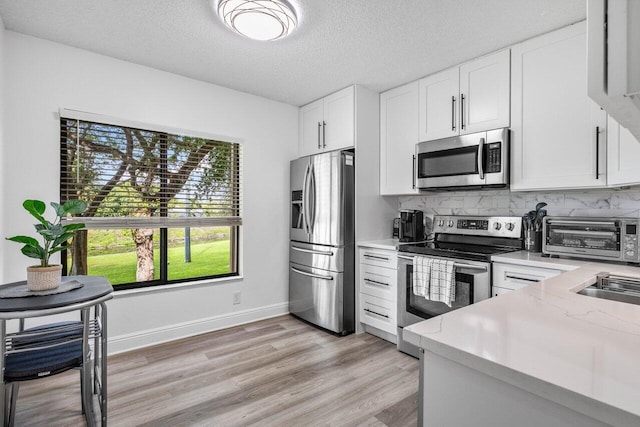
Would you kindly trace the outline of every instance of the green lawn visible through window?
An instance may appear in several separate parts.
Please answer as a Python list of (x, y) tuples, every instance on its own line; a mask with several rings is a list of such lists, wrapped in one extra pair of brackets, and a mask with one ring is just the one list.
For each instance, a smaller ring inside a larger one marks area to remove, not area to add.
[[(184, 247), (171, 247), (168, 254), (169, 268), (169, 273), (172, 280), (221, 274), (226, 274), (230, 272), (229, 260), (230, 240), (222, 240), (200, 244), (192, 244), (191, 249), (191, 262), (185, 264)], [(90, 256), (88, 257), (89, 275), (105, 276), (113, 285), (136, 282), (136, 252), (130, 252)], [(159, 268), (159, 254), (157, 249), (154, 253), (155, 275), (158, 276)]]

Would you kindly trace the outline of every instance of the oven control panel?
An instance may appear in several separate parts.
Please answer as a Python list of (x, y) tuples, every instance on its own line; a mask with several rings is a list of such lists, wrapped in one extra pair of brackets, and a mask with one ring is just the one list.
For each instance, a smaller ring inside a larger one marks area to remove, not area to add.
[(436, 215), (433, 221), (433, 233), (440, 233), (473, 235), (514, 238), (520, 238), (522, 233), (522, 222), (521, 217), (500, 217), (470, 216), (458, 216), (456, 215), (446, 216)]

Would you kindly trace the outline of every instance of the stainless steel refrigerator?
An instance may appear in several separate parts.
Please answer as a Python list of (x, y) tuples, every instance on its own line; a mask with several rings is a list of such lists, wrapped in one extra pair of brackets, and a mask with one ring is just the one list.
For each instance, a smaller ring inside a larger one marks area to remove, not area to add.
[(289, 309), (291, 314), (333, 332), (344, 335), (354, 331), (355, 326), (354, 229), (354, 151), (348, 150), (330, 152), (298, 159), (291, 162), (291, 203), (290, 230)]

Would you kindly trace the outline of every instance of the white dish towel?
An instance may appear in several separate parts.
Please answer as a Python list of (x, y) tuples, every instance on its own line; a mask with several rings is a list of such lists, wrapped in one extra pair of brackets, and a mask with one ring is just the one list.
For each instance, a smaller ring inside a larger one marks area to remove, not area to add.
[(430, 273), (429, 294), (426, 298), (432, 301), (436, 301), (446, 303), (450, 308), (455, 299), (455, 282), (454, 263), (452, 260), (436, 259), (432, 259)]
[(416, 296), (420, 296), (429, 299), (429, 289), (431, 273), (431, 266), (433, 259), (421, 256), (414, 256), (413, 263), (413, 292)]

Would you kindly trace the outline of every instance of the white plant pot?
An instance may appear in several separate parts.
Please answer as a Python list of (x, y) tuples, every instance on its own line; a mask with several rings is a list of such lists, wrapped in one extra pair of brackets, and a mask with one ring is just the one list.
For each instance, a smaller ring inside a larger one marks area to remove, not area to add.
[(60, 264), (46, 267), (34, 266), (27, 267), (27, 286), (30, 291), (41, 291), (55, 289), (61, 284), (62, 268)]

